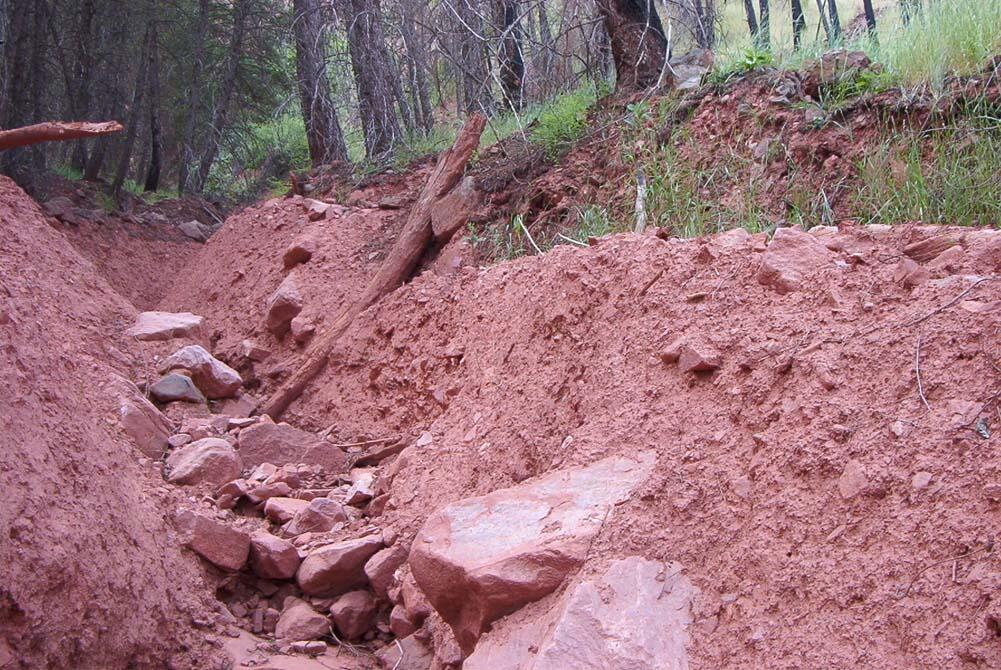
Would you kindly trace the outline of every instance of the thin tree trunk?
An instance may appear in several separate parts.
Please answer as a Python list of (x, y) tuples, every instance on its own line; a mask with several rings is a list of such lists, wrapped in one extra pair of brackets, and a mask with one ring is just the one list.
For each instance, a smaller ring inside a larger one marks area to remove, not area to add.
[[(76, 50), (79, 55), (77, 72), (75, 73), (76, 90), (67, 87), (67, 95), (71, 96), (70, 107), (75, 118), (87, 119), (90, 113), (90, 100), (91, 96), (90, 85), (94, 61), (93, 52), (92, 28), (96, 12), (94, 0), (84, 0), (81, 4), (81, 20), (77, 33), (77, 46)], [(87, 150), (85, 142), (79, 141), (74, 147), (70, 162), (71, 166), (78, 170), (83, 170), (87, 162)]]
[(743, 0), (744, 9), (750, 35), (755, 44), (758, 44), (759, 38), (759, 28), (756, 17), (753, 0)]
[(217, 156), (225, 133), (228, 127), (229, 112), (236, 87), (243, 52), (247, 18), (250, 10), (251, 0), (235, 0), (233, 7), (233, 24), (225, 72), (223, 77), (221, 94), (214, 111), (206, 148), (202, 156), (195, 185), (195, 192), (202, 192), (207, 182), (211, 168)]
[(194, 155), (191, 145), (193, 141), (195, 122), (201, 99), (201, 77), (204, 65), (205, 49), (209, 19), (209, 0), (199, 0), (199, 10), (196, 21), (196, 34), (188, 90), (186, 98), (186, 117), (180, 140), (180, 150), (181, 154), (178, 169), (178, 195), (182, 195), (187, 190), (189, 174), (189, 164)]
[(335, 107), (330, 95), (330, 87), (325, 64), (326, 59), (319, 4), (314, 0), (294, 0), (293, 28), (296, 50), (296, 67), (301, 106), (312, 165), (316, 166), (334, 161), (348, 161), (347, 149)]
[(459, 51), (459, 65), (462, 71), (463, 87), (463, 108), (468, 113), (481, 112), (488, 115), (493, 113), (495, 106), (491, 90), (489, 57), (485, 45), (481, 40), (484, 26), (481, 14), (478, 10), (479, 0), (454, 0), (459, 24), (458, 28), (460, 36)]
[(760, 23), (759, 28), (758, 43), (761, 48), (766, 50), (770, 48), (770, 15), (769, 0), (759, 0), (759, 13)]
[[(431, 105), (429, 87), (427, 76), (428, 67), (425, 52), (426, 47), (418, 40), (418, 36), (414, 28), (414, 22), (411, 17), (401, 16), (400, 26), (405, 49), (412, 67), (412, 75), (411, 84), (415, 101), (413, 107), (419, 121), (419, 125), (428, 133), (434, 126), (433, 109)], [(407, 8), (410, 12), (418, 11), (414, 5), (410, 4)]]
[(828, 6), (830, 17), (830, 28), (831, 26), (830, 40), (832, 45), (839, 41), (842, 36), (842, 32), (836, 0), (828, 0)]
[[(539, 2), (537, 11), (538, 15), (539, 33), (538, 60), (536, 79), (538, 83), (539, 98), (543, 99), (553, 92), (552, 85), (553, 64), (554, 52), (553, 37), (545, 2)], [(610, 58), (610, 48), (606, 46), (605, 52)], [(602, 50), (599, 44), (599, 62)], [(607, 30), (604, 35), (607, 41)]]
[(612, 51), (617, 77), (617, 88), (621, 90), (645, 89), (657, 85), (663, 76), (667, 57), (667, 40), (653, 0), (598, 0), (597, 5), (602, 15), (611, 40)]
[(825, 0), (816, 0), (819, 12), (819, 19), (827, 37), (828, 44), (833, 43), (832, 31), (830, 23), (827, 16), (827, 11), (825, 3)]
[(138, 70), (128, 117), (125, 141), (112, 186), (112, 191), (117, 194), (121, 189), (128, 174), (136, 137), (138, 132), (145, 94), (148, 59), (150, 32), (147, 28), (143, 42), (141, 63)]
[(162, 164), (163, 144), (160, 117), (160, 95), (158, 29), (157, 22), (155, 18), (150, 24), (150, 45), (148, 58), (149, 78), (149, 115), (151, 158), (144, 186), (144, 192), (154, 192), (158, 190)]
[(805, 28), (805, 18), (802, 7), (801, 0), (791, 0), (791, 8), (794, 48), (794, 50), (798, 50), (801, 46), (802, 34)]
[(876, 37), (876, 18), (873, 5), (871, 0), (863, 0), (864, 14), (865, 14), (868, 31), (871, 37)]
[(501, 0), (500, 4), (501, 24), (501, 39), (499, 64), (500, 72), (500, 78), (506, 102), (511, 108), (518, 110), (522, 108), (524, 100), (524, 88), (525, 66), (522, 48), (523, 39), (521, 26), (518, 17), (519, 8), (517, 0)]

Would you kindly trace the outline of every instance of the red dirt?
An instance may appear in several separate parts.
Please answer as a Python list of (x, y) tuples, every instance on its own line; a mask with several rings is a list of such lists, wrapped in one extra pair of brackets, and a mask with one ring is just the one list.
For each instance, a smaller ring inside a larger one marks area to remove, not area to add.
[(0, 488), (4, 498), (0, 511), (0, 561), (5, 567), (0, 592), (0, 659), (15, 658), (17, 668), (215, 667), (206, 650), (204, 635), (191, 630), (191, 618), (205, 616), (208, 606), (194, 559), (182, 556), (163, 518), (173, 505), (158, 506), (163, 497), (150, 493), (156, 484), (138, 463), (117, 422), (117, 389), (133, 367), (122, 332), (134, 317), (134, 310), (67, 241), (66, 237), (50, 227), (36, 205), (6, 177), (0, 177), (0, 214), (6, 231), (0, 244), (0, 281), (5, 297), (0, 313), (0, 377), (6, 392), (0, 402), (4, 445), (0, 453)]

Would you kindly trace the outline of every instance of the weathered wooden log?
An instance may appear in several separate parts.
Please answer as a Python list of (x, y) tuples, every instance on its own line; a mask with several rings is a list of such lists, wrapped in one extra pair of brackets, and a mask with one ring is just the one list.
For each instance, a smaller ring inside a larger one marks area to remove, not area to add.
[(413, 206), (403, 229), (385, 261), (367, 285), (361, 296), (346, 308), (323, 334), (316, 339), (304, 363), (267, 401), (260, 411), (276, 419), (302, 394), (308, 384), (322, 372), (336, 343), (359, 314), (404, 283), (411, 275), (432, 238), (431, 215), (434, 205), (457, 185), (473, 152), (477, 147), (487, 119), (481, 114), (474, 114), (464, 124), (451, 148), (440, 157), (420, 196)]
[(53, 141), (63, 141), (107, 135), (120, 132), (125, 128), (117, 121), (99, 122), (68, 122), (52, 121), (6, 130), (0, 130), (0, 151), (27, 146), (39, 143)]

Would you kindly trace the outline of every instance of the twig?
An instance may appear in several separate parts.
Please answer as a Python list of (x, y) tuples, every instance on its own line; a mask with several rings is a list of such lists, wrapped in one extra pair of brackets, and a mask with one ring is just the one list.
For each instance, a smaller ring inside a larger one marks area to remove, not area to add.
[(557, 233), (557, 237), (558, 237), (566, 241), (579, 246), (587, 248), (589, 246), (585, 243), (577, 240), (564, 235), (561, 233)]
[(521, 218), (519, 218), (518, 223), (524, 233), (532, 246), (538, 254), (542, 255), (543, 254), (542, 250), (538, 247)]
[(930, 406), (924, 394), (923, 389), (920, 371), (920, 353), (922, 337), (920, 334), (917, 341), (915, 356), (915, 372), (919, 396), (928, 411), (931, 412)]
[[(913, 586), (922, 575), (930, 569), (937, 566), (951, 562), (955, 562), (962, 559), (967, 558), (986, 549), (993, 550), (993, 544), (987, 544), (979, 548), (971, 550), (963, 554), (951, 557), (934, 562), (920, 569), (913, 579), (912, 579), (904, 593), (896, 598), (900, 600), (908, 596)], [(988, 556), (992, 555), (994, 551), (991, 551)]]
[(397, 670), (401, 664), (405, 657), (405, 653), (403, 648), (398, 638), (394, 640), (400, 653), (400, 657), (394, 665), (392, 670)]
[(349, 443), (331, 443), (331, 446), (337, 447), (343, 449), (354, 447), (359, 447), (385, 443), (390, 442), (394, 442), (400, 439), (400, 436), (393, 436), (391, 437), (383, 438), (357, 442)]
[(359, 650), (353, 645), (344, 641), (340, 640), (334, 632), (333, 626), (328, 626), (329, 634), (337, 644), (340, 649), (342, 647), (348, 649), (353, 655), (358, 656), (360, 655)]
[(645, 295), (652, 286), (664, 273), (664, 268), (661, 268), (644, 286), (639, 293), (640, 296)]
[(646, 192), (646, 179), (641, 167), (637, 165), (636, 172), (636, 178), (637, 184), (636, 188), (635, 209), (635, 222), (634, 233), (641, 233), (645, 230), (647, 221), (645, 206)]
[(947, 303), (922, 317), (907, 323), (903, 324), (904, 328), (920, 324), (935, 315), (951, 307), (967, 295), (974, 289), (982, 283), (990, 281), (995, 281), (1001, 279), (1001, 277), (995, 276), (981, 278), (976, 281), (969, 287)]

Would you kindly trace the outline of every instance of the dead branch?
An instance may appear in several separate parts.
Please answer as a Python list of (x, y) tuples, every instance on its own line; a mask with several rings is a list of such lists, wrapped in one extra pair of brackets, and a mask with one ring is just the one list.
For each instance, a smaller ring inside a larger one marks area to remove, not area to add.
[(22, 147), (50, 141), (63, 141), (101, 136), (121, 132), (124, 128), (118, 121), (98, 122), (67, 122), (53, 121), (7, 130), (0, 130), (0, 151)]
[(917, 384), (918, 393), (921, 400), (928, 411), (931, 412), (930, 406), (923, 391), (920, 369), (920, 354), (922, 338), (919, 334), (917, 341), (915, 356), (915, 373)]
[(436, 203), (457, 185), (473, 152), (477, 147), (486, 122), (485, 116), (477, 113), (468, 119), (458, 134), (453, 146), (440, 157), (419, 198), (412, 208), (405, 225), (388, 256), (359, 298), (347, 307), (315, 343), (302, 366), (269, 399), (261, 411), (276, 419), (280, 417), (292, 402), (300, 396), (308, 384), (322, 372), (336, 343), (359, 314), (404, 283), (416, 267), (426, 247), (432, 239), (431, 213)]

